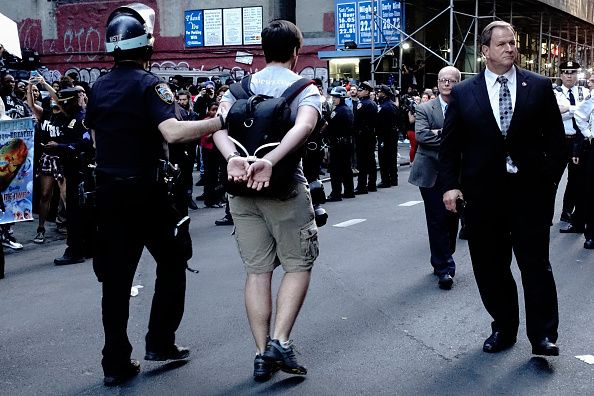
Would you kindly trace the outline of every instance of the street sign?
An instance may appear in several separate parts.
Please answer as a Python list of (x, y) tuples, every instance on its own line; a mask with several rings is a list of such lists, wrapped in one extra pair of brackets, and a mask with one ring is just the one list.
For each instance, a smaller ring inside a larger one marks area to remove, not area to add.
[(203, 32), (204, 28), (203, 10), (186, 10), (185, 13), (185, 47), (202, 47), (204, 44)]

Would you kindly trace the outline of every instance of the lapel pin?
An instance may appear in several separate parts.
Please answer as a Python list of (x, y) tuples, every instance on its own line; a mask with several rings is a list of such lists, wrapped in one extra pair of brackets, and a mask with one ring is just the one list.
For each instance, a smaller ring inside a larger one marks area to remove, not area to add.
[(520, 84), (524, 87), (528, 85), (527, 84), (526, 82), (522, 82), (522, 84)]

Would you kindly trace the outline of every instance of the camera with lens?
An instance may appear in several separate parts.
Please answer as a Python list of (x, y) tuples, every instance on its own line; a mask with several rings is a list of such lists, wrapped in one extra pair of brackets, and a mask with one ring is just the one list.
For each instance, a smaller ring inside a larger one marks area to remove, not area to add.
[(400, 105), (402, 109), (408, 112), (413, 114), (415, 113), (417, 104), (415, 100), (409, 95), (403, 95), (400, 100)]

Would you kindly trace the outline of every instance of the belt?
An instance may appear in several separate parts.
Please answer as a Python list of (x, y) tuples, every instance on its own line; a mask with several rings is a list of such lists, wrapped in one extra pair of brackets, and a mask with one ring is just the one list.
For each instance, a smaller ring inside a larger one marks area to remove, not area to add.
[(568, 136), (566, 133), (565, 138), (569, 139), (573, 139), (576, 138), (577, 134), (569, 135)]

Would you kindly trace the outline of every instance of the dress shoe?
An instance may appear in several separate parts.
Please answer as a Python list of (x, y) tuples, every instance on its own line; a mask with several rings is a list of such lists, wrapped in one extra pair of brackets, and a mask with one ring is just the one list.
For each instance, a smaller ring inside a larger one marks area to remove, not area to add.
[(346, 193), (342, 195), (342, 198), (348, 199), (355, 198), (355, 196), (354, 192), (350, 192), (352, 193)]
[(188, 201), (188, 208), (192, 210), (197, 210), (198, 208), (198, 207), (195, 201), (190, 197)]
[(342, 198), (339, 196), (337, 196), (329, 195), (326, 199), (327, 202), (335, 202), (342, 201)]
[(355, 189), (354, 194), (357, 195), (368, 194), (368, 190), (366, 189)]
[(377, 188), (389, 188), (393, 185), (389, 184), (387, 184), (382, 182), (377, 185)]
[(179, 360), (188, 358), (190, 354), (190, 350), (186, 348), (178, 346), (174, 344), (172, 346), (166, 349), (159, 351), (150, 351), (147, 349), (144, 359), (146, 360), (153, 361)]
[(116, 371), (106, 371), (104, 377), (104, 386), (115, 386), (121, 384), (127, 380), (137, 375), (140, 371), (140, 363), (136, 360), (130, 358), (130, 362), (122, 368)]
[(451, 275), (447, 274), (444, 274), (439, 276), (438, 285), (440, 289), (446, 290), (450, 290), (453, 284), (453, 279)]
[(559, 356), (559, 349), (555, 343), (551, 342), (549, 338), (545, 336), (545, 338), (536, 343), (532, 345), (532, 354), (536, 355), (551, 356)]
[(221, 226), (234, 225), (234, 222), (232, 218), (233, 217), (227, 216), (224, 217), (218, 220), (215, 220), (215, 225), (217, 226)]
[(568, 223), (571, 222), (571, 213), (567, 211), (562, 211), (560, 218), (561, 221), (568, 222)]
[(560, 233), (583, 233), (584, 231), (584, 227), (579, 225), (575, 225), (571, 223), (565, 227), (560, 229)]
[(587, 239), (584, 243), (584, 248), (587, 249), (594, 249), (594, 240), (592, 239)]
[(498, 331), (494, 331), (489, 338), (486, 339), (483, 346), (483, 351), (489, 353), (496, 353), (502, 351), (511, 347), (516, 343), (516, 337), (507, 336)]
[(83, 255), (76, 255), (72, 254), (67, 251), (66, 251), (63, 256), (58, 258), (54, 259), (54, 263), (56, 266), (69, 265), (74, 264), (81, 263), (85, 261), (85, 259)]

